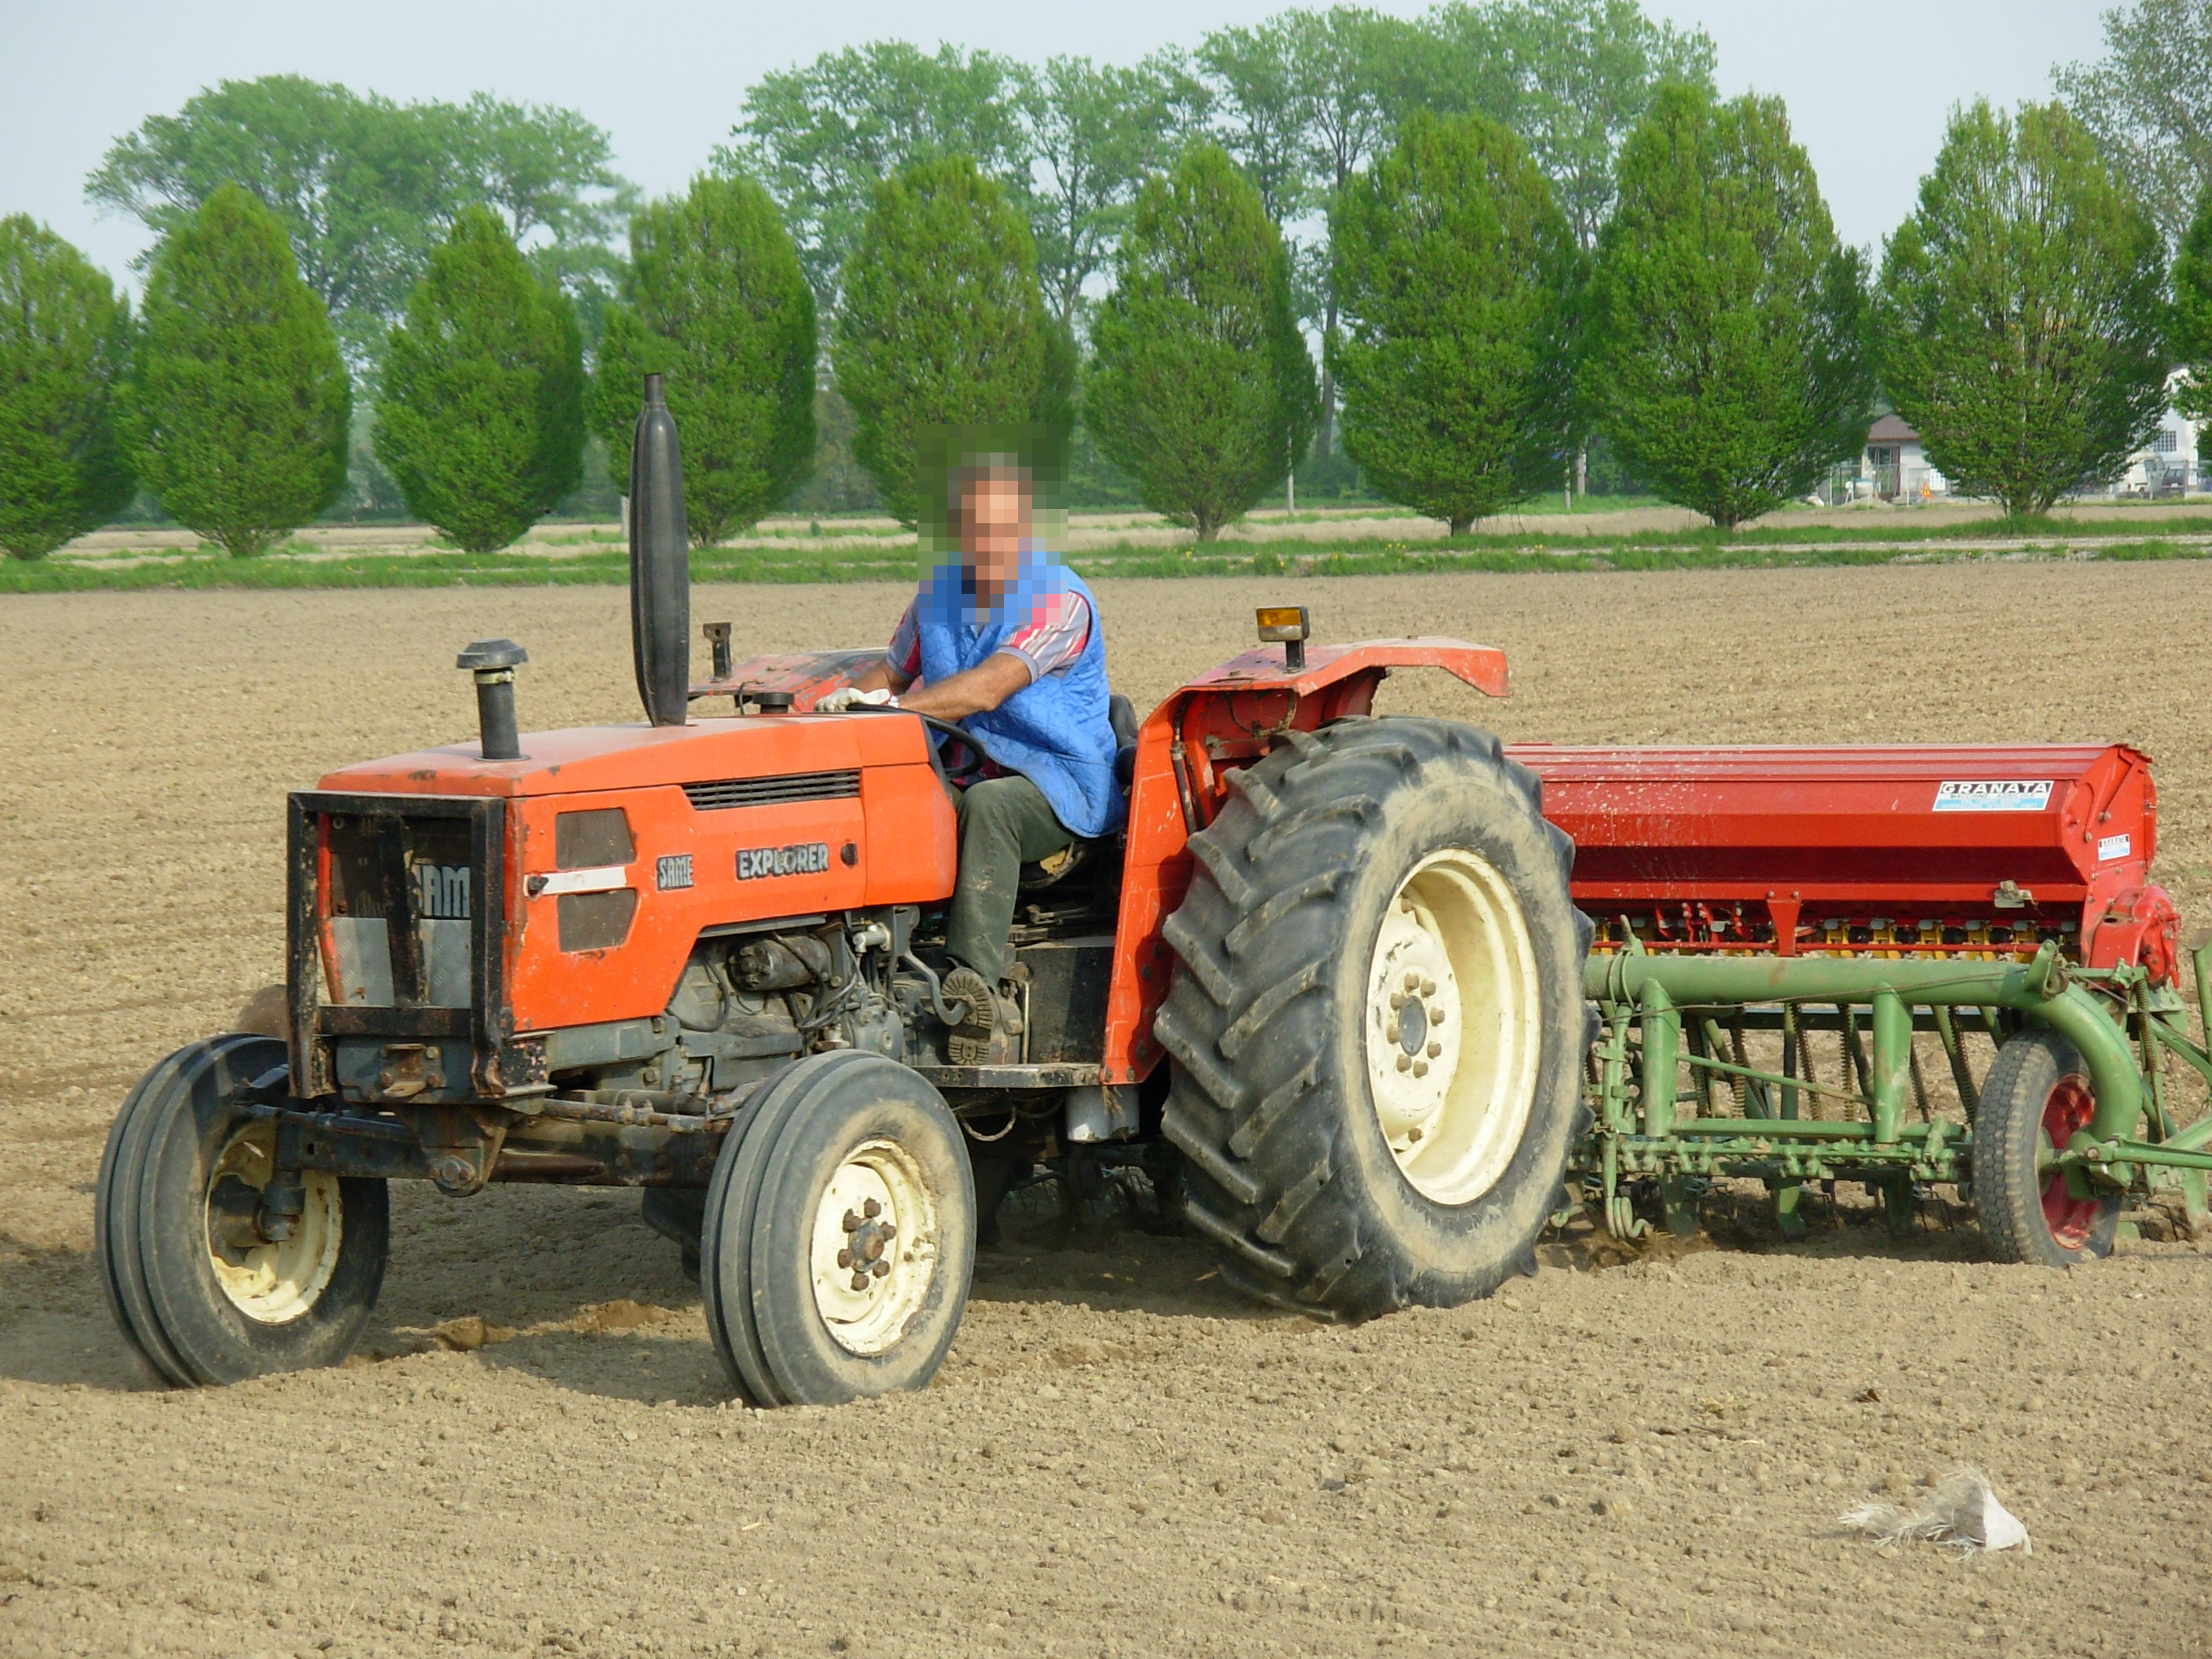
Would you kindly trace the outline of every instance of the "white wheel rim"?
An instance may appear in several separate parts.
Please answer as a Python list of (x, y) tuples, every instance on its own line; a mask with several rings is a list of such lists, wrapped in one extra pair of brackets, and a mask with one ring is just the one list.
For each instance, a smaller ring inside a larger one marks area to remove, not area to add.
[(274, 1130), (264, 1123), (240, 1129), (225, 1146), (207, 1183), (205, 1231), (210, 1264), (225, 1297), (241, 1313), (259, 1323), (282, 1325), (312, 1310), (336, 1271), (343, 1239), (342, 1201), (337, 1177), (321, 1170), (303, 1172), (305, 1205), (289, 1239), (276, 1243), (262, 1237), (253, 1225), (252, 1210), (269, 1178), (273, 1161)]
[(874, 1139), (854, 1148), (833, 1175), (817, 1203), (810, 1258), (817, 1309), (833, 1339), (848, 1352), (862, 1356), (879, 1355), (896, 1345), (923, 1308), (936, 1270), (939, 1242), (937, 1211), (919, 1163), (905, 1148), (889, 1139)]
[(1430, 854), (1407, 876), (1388, 907), (1370, 957), (1364, 1032), (1370, 1095), (1380, 1127), (1401, 1170), (1419, 1193), (1440, 1204), (1465, 1205), (1488, 1191), (1504, 1174), (1520, 1145), (1532, 1108), (1542, 1031), (1535, 957), (1522, 908), (1501, 874), (1474, 852), (1454, 848)]

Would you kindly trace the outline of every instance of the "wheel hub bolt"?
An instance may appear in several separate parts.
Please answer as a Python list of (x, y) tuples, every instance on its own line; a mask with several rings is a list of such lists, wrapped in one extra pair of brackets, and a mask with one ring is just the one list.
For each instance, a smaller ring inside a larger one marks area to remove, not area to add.
[(1421, 987), (1422, 978), (1419, 972), (1409, 971), (1405, 975), (1403, 982), (1407, 992), (1414, 992)]
[(1413, 1063), (1411, 1056), (1401, 1054), (1396, 1057), (1395, 1065), (1397, 1069), (1401, 1072), (1408, 1071)]
[(883, 1206), (872, 1198), (863, 1204), (864, 1215), (848, 1209), (840, 1223), (848, 1235), (848, 1246), (836, 1253), (836, 1267), (851, 1272), (850, 1288), (858, 1292), (869, 1289), (873, 1280), (888, 1276), (891, 1263), (884, 1258), (896, 1236), (896, 1224), (882, 1218)]

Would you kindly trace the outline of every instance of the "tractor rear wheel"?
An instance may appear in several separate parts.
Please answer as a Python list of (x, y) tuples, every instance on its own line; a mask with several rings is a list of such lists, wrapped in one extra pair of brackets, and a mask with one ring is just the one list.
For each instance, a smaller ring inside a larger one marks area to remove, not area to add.
[(1998, 1261), (2065, 1267), (2111, 1255), (2117, 1236), (2124, 1196), (2117, 1191), (2079, 1197), (2069, 1189), (2063, 1171), (2050, 1165), (2050, 1155), (2091, 1122), (2095, 1103), (2086, 1067), (2072, 1044), (2048, 1028), (2031, 1028), (2012, 1036), (2001, 1047), (1979, 1092), (1973, 1128), (1972, 1195), (1986, 1246)]
[(337, 1364), (352, 1351), (377, 1302), (388, 1255), (388, 1200), (385, 1182), (305, 1172), (301, 1212), (287, 1228), (269, 1223), (262, 1204), (275, 1153), (275, 1128), (238, 1110), (241, 1091), (287, 1063), (284, 1043), (237, 1033), (186, 1047), (154, 1067), (132, 1091), (111, 1128), (96, 1189), (95, 1232), (107, 1300), (128, 1340), (166, 1379), (179, 1386), (222, 1385), (260, 1375)]
[(1164, 931), (1179, 966), (1153, 1032), (1174, 1060), (1164, 1133), (1185, 1156), (1185, 1218), (1218, 1246), (1224, 1274), (1261, 1299), (1325, 1316), (1361, 1319), (1409, 1304), (1451, 1305), (1490, 1293), (1513, 1271), (1534, 1271), (1533, 1245), (1559, 1199), (1569, 1141), (1581, 1118), (1580, 1069), (1589, 1030), (1581, 981), (1590, 930), (1568, 897), (1572, 843), (1541, 817), (1538, 778), (1502, 755), (1493, 735), (1455, 722), (1364, 717), (1286, 736), (1286, 746), (1239, 773), (1215, 822), (1192, 837), (1192, 886)]
[(943, 1362), (963, 1313), (975, 1251), (975, 1200), (970, 1166), (960, 1127), (934, 1087), (914, 1072), (881, 1056), (848, 1050), (813, 1056), (790, 1066), (728, 1135), (708, 1190), (700, 1252), (702, 1293), (714, 1346), (733, 1382), (757, 1406), (828, 1405), (926, 1386)]

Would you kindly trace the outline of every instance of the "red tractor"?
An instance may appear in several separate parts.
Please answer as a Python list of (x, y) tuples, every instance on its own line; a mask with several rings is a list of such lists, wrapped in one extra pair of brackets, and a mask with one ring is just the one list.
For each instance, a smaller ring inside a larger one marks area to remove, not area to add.
[(290, 799), (288, 1014), (283, 1036), (226, 1035), (171, 1055), (139, 1083), (112, 1127), (98, 1188), (100, 1249), (112, 1308), (138, 1351), (180, 1386), (337, 1362), (361, 1336), (384, 1274), (390, 1179), (426, 1179), (458, 1198), (500, 1181), (643, 1187), (648, 1218), (696, 1258), (710, 1329), (733, 1382), (758, 1405), (832, 1402), (926, 1384), (956, 1335), (978, 1239), (1011, 1176), (1039, 1164), (1146, 1165), (1244, 1290), (1285, 1306), (1347, 1319), (1480, 1297), (1532, 1261), (1582, 1121), (1588, 926), (1569, 900), (1571, 844), (1540, 812), (1536, 777), (1474, 726), (1372, 714), (1376, 689), (1394, 668), (1437, 666), (1493, 696), (1506, 690), (1500, 653), (1444, 639), (1308, 647), (1303, 611), (1262, 611), (1261, 646), (1182, 685), (1140, 722), (1116, 700), (1127, 829), (1024, 872), (1014, 943), (1020, 1027), (981, 1065), (948, 1064), (945, 1036), (962, 1017), (930, 963), (956, 873), (951, 794), (983, 757), (961, 731), (896, 708), (813, 713), (872, 653), (730, 660), (728, 625), (709, 624), (713, 677), (686, 684), (689, 586), (672, 430), (649, 402), (633, 464), (633, 622), (646, 724), (519, 734), (510, 642), (471, 645), (481, 738), (345, 769)]
[(1476, 726), (1371, 712), (1388, 672), (1428, 665), (1503, 696), (1499, 653), (1436, 638), (1308, 647), (1304, 611), (1262, 610), (1261, 647), (1183, 684), (1141, 721), (1115, 700), (1127, 828), (1024, 870), (1013, 943), (1019, 1007), (979, 1063), (951, 1064), (946, 1037), (969, 1013), (932, 964), (956, 872), (952, 795), (984, 759), (963, 729), (896, 708), (817, 713), (876, 653), (731, 659), (729, 625), (708, 624), (712, 678), (688, 683), (689, 579), (672, 427), (650, 397), (632, 463), (632, 616), (645, 724), (519, 735), (510, 641), (471, 645), (482, 738), (337, 771), (290, 802), (289, 987), (281, 1028), (193, 1044), (144, 1078), (112, 1127), (97, 1193), (100, 1259), (118, 1322), (160, 1372), (185, 1386), (338, 1360), (369, 1318), (386, 1259), (388, 1180), (424, 1178), (459, 1198), (495, 1181), (642, 1187), (647, 1217), (696, 1261), (712, 1335), (734, 1383), (757, 1404), (826, 1403), (924, 1384), (956, 1334), (978, 1239), (1014, 1175), (1055, 1164), (1078, 1182), (1139, 1165), (1243, 1291), (1286, 1308), (1340, 1319), (1479, 1297), (1523, 1267), (1546, 1222), (1584, 1201), (1617, 1237), (1698, 1226), (1697, 1198), (1717, 1180), (1764, 1182), (1780, 1234), (1804, 1230), (1803, 1194), (1863, 1182), (1905, 1227), (1931, 1185), (1968, 1192), (1997, 1259), (2066, 1267), (2112, 1250), (2130, 1192), (2211, 1229), (2212, 1113), (2185, 1119), (2190, 1077), (2212, 1084), (2212, 932), (2190, 938), (2152, 875), (2157, 807), (2146, 757), (2124, 746), (1507, 750)]

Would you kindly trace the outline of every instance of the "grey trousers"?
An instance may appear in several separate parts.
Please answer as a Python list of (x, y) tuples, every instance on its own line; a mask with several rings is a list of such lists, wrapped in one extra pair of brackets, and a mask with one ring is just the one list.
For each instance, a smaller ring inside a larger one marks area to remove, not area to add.
[(1020, 867), (1071, 845), (1076, 837), (1060, 823), (1041, 790), (1025, 776), (1013, 774), (979, 781), (957, 794), (959, 845), (957, 877), (947, 921), (947, 951), (956, 961), (976, 970), (994, 987), (1005, 975)]

